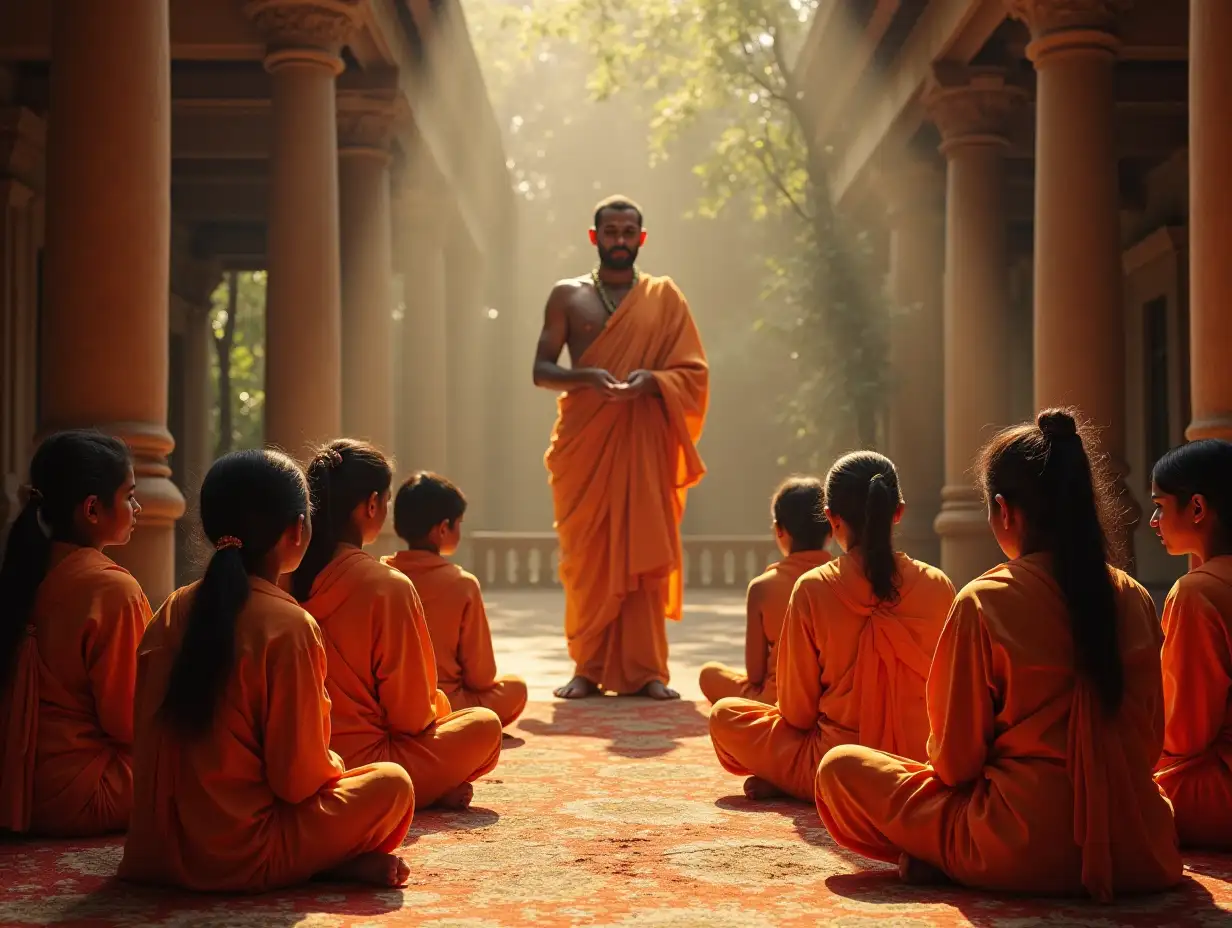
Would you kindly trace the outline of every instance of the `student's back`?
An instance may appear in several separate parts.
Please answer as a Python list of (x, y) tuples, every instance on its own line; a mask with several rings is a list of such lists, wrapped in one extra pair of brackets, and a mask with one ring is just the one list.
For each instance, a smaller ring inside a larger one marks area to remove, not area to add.
[[(53, 836), (84, 836), (125, 830), (132, 803), (132, 710), (136, 671), (136, 646), (152, 613), (137, 580), (101, 552), (104, 546), (126, 543), (140, 508), (133, 498), (134, 477), (126, 447), (116, 439), (92, 432), (68, 432), (50, 436), (36, 453), (31, 467), (32, 497), (11, 530), (2, 578), (7, 674), (0, 693), (0, 828)], [(52, 529), (49, 542), (40, 522)]]
[(151, 623), (141, 643), (135, 713), (135, 803), (119, 875), (124, 878), (203, 891), (259, 892), (321, 876), (387, 885), (405, 881), (407, 868), (391, 855), (404, 838), (414, 810), (414, 792), (407, 772), (390, 763), (349, 770), (331, 749), (325, 649), (316, 622), (274, 581), (301, 560), (309, 532), (307, 486), (295, 462), (275, 452), (250, 450), (221, 457), (206, 476), (201, 493), (202, 526), (217, 548), (201, 581), (172, 594)]

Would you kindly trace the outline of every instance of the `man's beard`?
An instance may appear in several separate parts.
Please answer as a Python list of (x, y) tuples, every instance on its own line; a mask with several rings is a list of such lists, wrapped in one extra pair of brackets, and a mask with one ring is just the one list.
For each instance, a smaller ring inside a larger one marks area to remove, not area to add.
[(608, 250), (598, 245), (598, 251), (600, 266), (609, 270), (627, 270), (634, 265), (638, 252), (637, 248), (627, 248), (623, 246)]

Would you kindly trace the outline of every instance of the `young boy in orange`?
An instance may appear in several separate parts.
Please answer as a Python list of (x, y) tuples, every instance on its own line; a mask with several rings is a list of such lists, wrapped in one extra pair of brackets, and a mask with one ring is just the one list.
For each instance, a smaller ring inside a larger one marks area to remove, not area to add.
[(459, 489), (443, 477), (422, 471), (407, 479), (398, 490), (394, 510), (395, 530), (408, 549), (381, 560), (409, 577), (420, 596), (436, 658), (438, 683), (454, 708), (487, 708), (496, 713), (505, 727), (513, 723), (524, 710), (527, 699), (527, 685), (519, 676), (497, 676), (491, 636), (478, 578), (446, 559), (459, 545), (467, 501)]
[(776, 669), (779, 640), (793, 588), (801, 575), (830, 561), (832, 556), (823, 549), (830, 536), (830, 526), (824, 515), (823, 484), (818, 478), (792, 477), (781, 483), (772, 500), (772, 526), (776, 542), (783, 557), (750, 583), (746, 595), (747, 626), (746, 635), (746, 674), (718, 662), (708, 662), (701, 668), (699, 684), (704, 695), (712, 704), (725, 697), (741, 697), (774, 706), (777, 699)]

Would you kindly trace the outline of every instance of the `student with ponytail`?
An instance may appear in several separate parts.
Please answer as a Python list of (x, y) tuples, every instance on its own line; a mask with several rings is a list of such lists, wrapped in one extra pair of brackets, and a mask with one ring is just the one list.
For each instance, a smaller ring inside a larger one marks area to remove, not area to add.
[(33, 456), (26, 502), (10, 530), (0, 571), (0, 799), (0, 828), (20, 833), (57, 836), (88, 836), (125, 830), (132, 805), (132, 707), (136, 673), (136, 647), (152, 613), (137, 580), (102, 553), (106, 547), (127, 544), (141, 509), (135, 498), (135, 479), (129, 451), (122, 441), (95, 431), (75, 430), (53, 434), (43, 441)]
[(1163, 890), (1181, 880), (1182, 868), (1171, 809), (1151, 777), (1163, 740), (1160, 627), (1148, 592), (1109, 562), (1108, 531), (1113, 518), (1097, 448), (1070, 410), (1049, 409), (1032, 422), (1002, 431), (984, 447), (976, 464), (992, 531), (1008, 560), (962, 588), (949, 615), (928, 678), (929, 742), (925, 764), (851, 744), (828, 751), (817, 772), (815, 802), (835, 841), (866, 856), (899, 864), (903, 879), (916, 882), (945, 880), (989, 890), (1054, 895), (1086, 894), (1105, 902), (1115, 894)]
[(405, 768), (414, 783), (418, 807), (466, 808), (473, 795), (472, 782), (495, 768), (500, 755), (503, 724), (494, 712), (480, 707), (452, 712), (448, 698), (438, 689), (436, 660), (422, 605), (410, 578), (362, 550), (377, 539), (388, 515), (393, 468), (383, 454), (370, 444), (342, 438), (321, 448), (308, 467), (308, 481), (317, 517), (313, 538), (302, 564), (292, 577), (292, 592), (320, 624), (328, 656), (327, 685), (332, 702), (333, 748), (351, 766), (380, 761), (395, 761)]
[(933, 651), (955, 592), (942, 571), (895, 551), (892, 533), (904, 510), (894, 464), (882, 454), (861, 450), (838, 459), (824, 481), (824, 514), (844, 555), (802, 575), (793, 589), (779, 642), (776, 707), (740, 698), (725, 698), (716, 703), (710, 715), (710, 733), (720, 764), (731, 773), (748, 776), (743, 789), (750, 798), (768, 798), (785, 794), (812, 802), (816, 767), (828, 749), (838, 744), (863, 744), (908, 757), (924, 757), (928, 727), (924, 699), (925, 682)]
[(1156, 507), (1151, 522), (1169, 553), (1193, 557), (1191, 570), (1176, 582), (1165, 601), (1162, 625), (1165, 638), (1161, 654), (1166, 722), (1162, 754), (1155, 778), (1172, 802), (1181, 846), (1232, 850), (1232, 442), (1206, 438), (1175, 448), (1162, 457), (1153, 469), (1151, 493)]
[(349, 770), (330, 749), (329, 700), (325, 689), (326, 653), (317, 623), (277, 582), (301, 562), (311, 534), (309, 495), (302, 471), (291, 459), (277, 452), (254, 450), (226, 454), (211, 467), (200, 489), (202, 530), (216, 549), (200, 581), (173, 593), (154, 618), (140, 644), (135, 714), (135, 804), (119, 873), (122, 878), (200, 891), (258, 892), (318, 878), (401, 886), (410, 872), (394, 853), (407, 833), (415, 806), (411, 778), (397, 764), (376, 764)]

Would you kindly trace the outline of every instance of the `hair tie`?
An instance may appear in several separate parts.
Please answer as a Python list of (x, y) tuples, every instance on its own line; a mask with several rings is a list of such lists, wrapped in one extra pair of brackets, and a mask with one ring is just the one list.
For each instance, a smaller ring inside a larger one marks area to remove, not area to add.
[(229, 549), (242, 549), (243, 545), (242, 541), (237, 537), (229, 535), (224, 535), (219, 538), (215, 544), (216, 551), (221, 551)]

